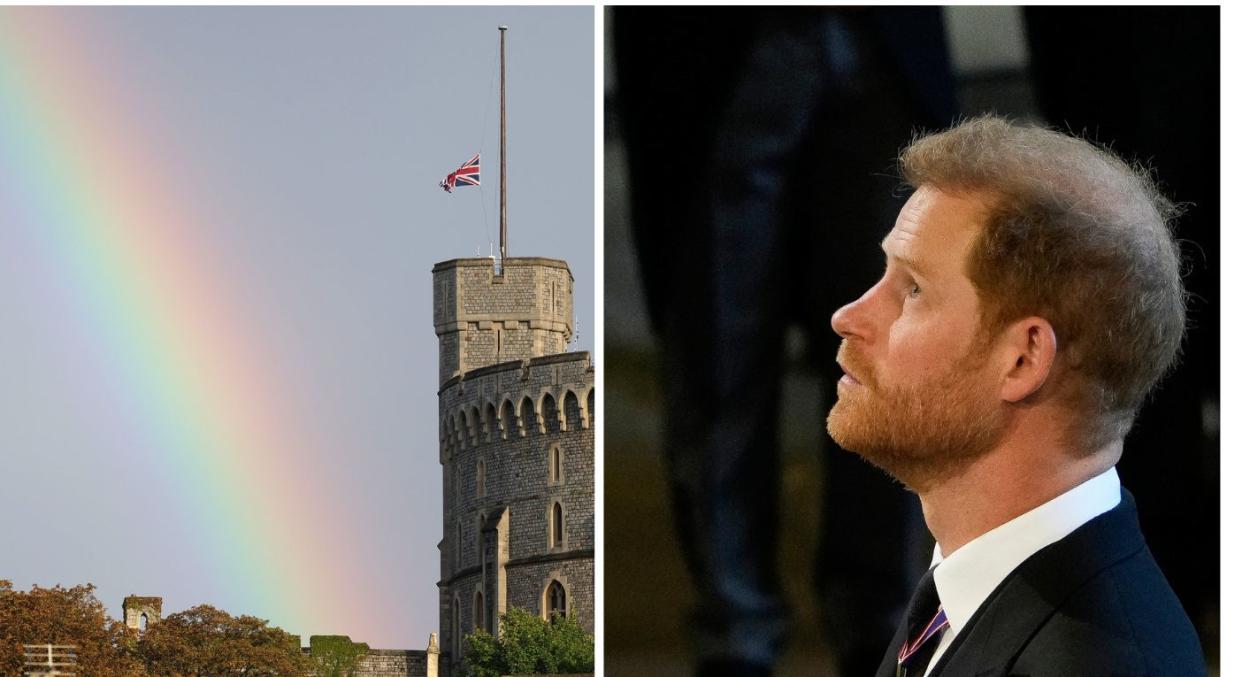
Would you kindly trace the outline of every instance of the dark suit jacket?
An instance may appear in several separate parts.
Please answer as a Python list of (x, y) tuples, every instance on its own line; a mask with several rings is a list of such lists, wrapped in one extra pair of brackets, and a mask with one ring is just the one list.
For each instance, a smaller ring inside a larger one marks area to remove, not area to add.
[[(1140, 531), (1133, 497), (1123, 489), (1122, 503), (1028, 558), (997, 587), (957, 636), (927, 677), (1074, 676), (1130, 675), (1184, 677), (1206, 675), (1205, 661), (1195, 631), (1153, 558)], [(896, 671), (896, 655), (904, 638), (896, 637), (876, 677), (891, 677)]]

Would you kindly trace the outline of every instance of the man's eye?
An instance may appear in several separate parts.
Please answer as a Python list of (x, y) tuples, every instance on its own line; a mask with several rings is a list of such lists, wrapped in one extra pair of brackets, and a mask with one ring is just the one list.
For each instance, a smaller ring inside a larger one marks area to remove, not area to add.
[(921, 287), (917, 283), (913, 283), (910, 288), (909, 292), (909, 296), (913, 297), (917, 297), (921, 295)]

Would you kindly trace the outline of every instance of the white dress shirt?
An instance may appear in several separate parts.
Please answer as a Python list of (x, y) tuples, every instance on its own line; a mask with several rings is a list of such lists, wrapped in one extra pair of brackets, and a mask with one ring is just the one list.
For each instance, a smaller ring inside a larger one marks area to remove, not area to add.
[(939, 544), (935, 545), (931, 566), (937, 566), (932, 576), (948, 621), (925, 673), (929, 674), (956, 636), (956, 629), (963, 628), (997, 586), (1024, 561), (1043, 548), (1063, 538), (1093, 518), (1110, 510), (1120, 504), (1120, 483), (1115, 469), (1111, 468), (1105, 472), (970, 541), (947, 557), (943, 557)]

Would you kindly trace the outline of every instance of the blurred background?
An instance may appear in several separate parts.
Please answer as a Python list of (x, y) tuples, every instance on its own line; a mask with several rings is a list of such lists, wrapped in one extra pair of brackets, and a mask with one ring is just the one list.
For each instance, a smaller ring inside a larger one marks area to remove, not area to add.
[[(1174, 229), (1183, 244), (1191, 317), (1183, 361), (1138, 418), (1119, 468), (1123, 484), (1135, 495), (1150, 547), (1199, 631), (1213, 673), (1219, 657), (1219, 8), (1173, 8), (956, 7), (879, 10), (609, 7), (605, 19), (605, 360), (608, 415), (605, 429), (606, 665), (607, 675), (693, 674), (710, 619), (694, 606), (696, 579), (677, 536), (695, 531), (686, 473), (717, 472), (712, 460), (670, 463), (669, 445), (732, 446), (738, 458), (762, 446), (764, 461), (725, 462), (742, 476), (699, 546), (721, 559), (720, 539), (771, 549), (774, 564), (757, 563), (745, 574), (769, 578), (775, 611), (788, 620), (775, 674), (864, 674), (872, 642), (888, 643), (882, 620), (858, 618), (859, 600), (900, 598), (901, 607), (931, 551), (915, 505), (829, 447), (823, 423), (839, 373), (832, 361), (838, 343), (827, 327), (831, 311), (868, 288), (883, 267), (875, 248), (906, 196), (897, 191), (896, 154), (917, 128), (941, 128), (954, 118), (988, 112), (1044, 122), (1107, 144), (1125, 157), (1153, 165), (1166, 193), (1190, 208)], [(713, 236), (702, 227), (706, 214), (731, 209), (761, 223), (765, 205), (724, 205), (706, 189), (707, 165), (744, 162), (711, 150), (717, 134), (739, 135), (738, 155), (769, 163), (772, 193), (799, 196), (770, 207), (790, 230), (752, 244), (734, 261), (713, 260)], [(908, 555), (909, 568), (876, 572), (833, 565), (833, 552), (871, 553), (875, 531)], [(750, 129), (736, 90), (755, 100), (776, 96), (786, 109)], [(703, 372), (729, 397), (703, 412), (692, 386)], [(710, 313), (722, 293), (737, 301), (737, 319), (723, 334)], [(869, 523), (844, 514), (861, 501), (898, 507)], [(721, 417), (752, 422), (734, 435), (695, 436)], [(738, 637), (762, 659), (765, 628), (760, 622)], [(728, 530), (749, 518), (764, 526), (758, 538)], [(776, 346), (759, 358), (736, 349), (749, 340), (752, 346)]]

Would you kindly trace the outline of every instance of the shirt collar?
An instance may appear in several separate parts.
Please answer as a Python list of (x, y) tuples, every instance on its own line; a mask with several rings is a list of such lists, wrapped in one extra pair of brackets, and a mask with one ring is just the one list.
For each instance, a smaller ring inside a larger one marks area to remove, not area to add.
[(1091, 519), (1110, 510), (1120, 503), (1120, 482), (1114, 467), (971, 541), (944, 558), (937, 542), (931, 564), (936, 567), (933, 575), (938, 594), (951, 628), (961, 630), (996, 587), (1025, 560), (1043, 548), (1063, 538)]

